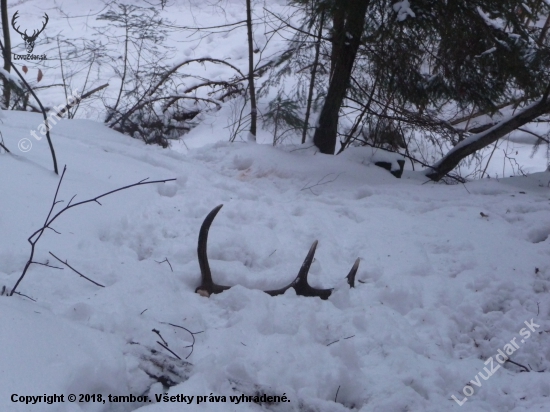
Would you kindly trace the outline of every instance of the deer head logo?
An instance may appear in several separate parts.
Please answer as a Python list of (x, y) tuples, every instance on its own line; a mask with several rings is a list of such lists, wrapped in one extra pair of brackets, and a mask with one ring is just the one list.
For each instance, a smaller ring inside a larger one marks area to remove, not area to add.
[(28, 35), (26, 30), (23, 32), (19, 31), (19, 27), (16, 27), (16, 20), (18, 17), (18, 11), (16, 11), (12, 18), (12, 26), (17, 33), (19, 33), (25, 42), (26, 49), (29, 54), (33, 52), (35, 42), (39, 34), (43, 31), (47, 24), (49, 19), (48, 15), (44, 12), (45, 20), (41, 29), (39, 30), (34, 30), (32, 35)]

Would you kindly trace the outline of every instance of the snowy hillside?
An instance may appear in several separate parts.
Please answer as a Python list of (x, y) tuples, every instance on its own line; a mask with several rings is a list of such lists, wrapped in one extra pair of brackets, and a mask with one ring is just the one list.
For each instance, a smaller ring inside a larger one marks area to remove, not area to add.
[[(60, 164), (68, 167), (58, 195), (58, 211), (76, 194), (75, 203), (141, 180), (178, 178), (173, 182), (131, 188), (63, 213), (37, 243), (34, 263), (16, 290), (25, 295), (0, 296), (0, 410), (19, 411), (261, 411), (532, 411), (549, 409), (550, 331), (550, 173), (450, 186), (430, 183), (418, 172), (406, 172), (401, 180), (368, 162), (367, 149), (354, 149), (336, 157), (317, 154), (314, 149), (219, 142), (184, 154), (145, 145), (89, 120), (62, 121), (52, 130)], [(28, 153), (1, 154), (0, 249), (0, 286), (13, 287), (29, 258), (30, 246), (26, 239), (44, 224), (60, 178), (53, 173), (46, 142), (40, 141)], [(205, 215), (218, 204), (225, 204), (210, 229), (209, 256), (215, 281), (236, 287), (208, 299), (193, 293), (201, 278), (196, 253), (198, 232)], [(284, 296), (271, 297), (258, 290), (282, 287), (294, 278), (313, 240), (320, 242), (309, 276), (313, 286), (337, 288), (328, 301), (297, 296), (291, 288)], [(0, 127), (7, 146), (14, 147), (40, 115), (5, 111)], [(148, 375), (160, 372), (156, 364), (174, 364), (173, 385), (167, 395), (195, 396), (191, 404), (155, 401), (164, 389)], [(68, 402), (68, 395), (150, 396), (148, 403)], [(243, 395), (287, 396), (288, 403), (259, 404), (229, 399)], [(25, 396), (64, 394), (64, 403), (24, 405)], [(361, 258), (356, 287), (349, 290), (344, 278), (357, 256)], [(52, 257), (50, 252), (102, 286), (92, 284)], [(511, 361), (500, 366), (495, 355), (512, 348)], [(491, 357), (497, 370), (487, 381), (488, 362)], [(190, 365), (180, 362), (157, 342), (164, 344)], [(527, 339), (525, 321), (533, 328)]]
[[(58, 52), (64, 51), (68, 91), (86, 91), (110, 83), (80, 105), (75, 119), (62, 119), (52, 125), (51, 135), (61, 173), (56, 176), (46, 139), (32, 133), (44, 126), (42, 114), (0, 110), (0, 412), (178, 412), (182, 411), (273, 412), (507, 412), (550, 411), (550, 177), (544, 145), (534, 154), (535, 134), (546, 134), (547, 123), (533, 124), (479, 152), (479, 163), (461, 164), (457, 172), (492, 178), (454, 185), (435, 184), (407, 161), (401, 180), (372, 163), (389, 154), (366, 147), (350, 147), (337, 156), (322, 155), (311, 143), (296, 145), (302, 136), (289, 134), (272, 147), (275, 132), (260, 120), (256, 144), (246, 142), (246, 127), (228, 143), (242, 108), (242, 97), (216, 100), (205, 87), (188, 96), (215, 99), (214, 109), (199, 113), (191, 130), (164, 149), (104, 127), (105, 104), (112, 106), (120, 89), (119, 39), (112, 23), (95, 19), (106, 10), (107, 1), (61, 2), (54, 0), (9, 0), (10, 17), (18, 9), (23, 27), (39, 24), (45, 11), (49, 16), (48, 28), (36, 43), (37, 53), (47, 53), (48, 62), (29, 62), (25, 77), (36, 90), (46, 108), (66, 104)], [(186, 62), (174, 89), (184, 94), (202, 81), (223, 82), (248, 69), (246, 27), (217, 27), (244, 20), (244, 0), (213, 1), (175, 0), (158, 12), (178, 33), (165, 39), (171, 51), (162, 63), (169, 68)], [(284, 48), (294, 33), (272, 14), (287, 11), (286, 1), (254, 2), (256, 64), (264, 64)], [(223, 204), (209, 231), (208, 255), (214, 281), (232, 288), (207, 298), (194, 293), (202, 278), (196, 251), (199, 231), (208, 212)], [(314, 288), (334, 288), (328, 300), (297, 295), (293, 288), (274, 298), (261, 291), (283, 288), (295, 279), (313, 242), (319, 242), (308, 280)], [(345, 277), (358, 257), (360, 262), (354, 289), (349, 287)], [(259, 94), (259, 113), (265, 113), (275, 90)], [(163, 183), (140, 184), (63, 211), (67, 207), (146, 180)], [(83, 44), (112, 61), (90, 63)], [(24, 42), (12, 31), (14, 52), (24, 51)], [(38, 240), (33, 234), (63, 210)], [(402, 17), (410, 11), (408, 1), (397, 2)], [(92, 28), (113, 29), (102, 38)], [(191, 29), (200, 26), (214, 27), (213, 33)], [(142, 7), (150, 7), (150, 1), (133, 0)], [(286, 89), (299, 87), (287, 78)], [(525, 172), (531, 175), (496, 179)], [(267, 79), (258, 74), (258, 86)]]

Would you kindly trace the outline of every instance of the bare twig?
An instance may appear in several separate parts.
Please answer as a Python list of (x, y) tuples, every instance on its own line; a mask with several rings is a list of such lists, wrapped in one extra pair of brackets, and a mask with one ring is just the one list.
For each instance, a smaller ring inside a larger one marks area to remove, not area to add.
[(310, 145), (312, 146), (308, 146), (300, 147), (296, 149), (291, 150), (288, 152), (292, 152), (300, 150), (309, 149), (313, 147), (315, 147), (315, 145)]
[(0, 148), (4, 149), (7, 153), (11, 153), (4, 144), (3, 136), (1, 132), (0, 133)]
[(158, 341), (156, 342), (162, 347), (168, 351), (177, 358), (177, 359), (182, 360), (181, 357), (180, 357), (174, 352), (165, 345), (162, 343)]
[(511, 360), (512, 359), (507, 359), (506, 362), (509, 362), (519, 367), (524, 369), (525, 372), (530, 372), (530, 370), (525, 366), (516, 362)]
[[(97, 88), (96, 88), (77, 99), (77, 102), (72, 113), (69, 113), (68, 117), (72, 119), (73, 118), (74, 118), (78, 110), (83, 99), (88, 97), (93, 93), (101, 89)], [(88, 68), (88, 72), (87, 72), (83, 87), (83, 91), (86, 87), (88, 83), (89, 77), (96, 58), (96, 54), (94, 53), (91, 61)], [(107, 83), (107, 85), (105, 87), (109, 85)]]
[(249, 71), (248, 76), (248, 88), (251, 106), (250, 115), (251, 120), (250, 124), (249, 135), (253, 137), (253, 141), (256, 141), (257, 129), (257, 115), (258, 113), (256, 101), (256, 96), (254, 74), (254, 48), (252, 30), (253, 32), (252, 23), (252, 11), (251, 0), (246, 0), (247, 28), (248, 54)]
[(356, 336), (354, 335), (350, 335), (352, 336), (344, 337), (346, 338), (336, 340), (327, 344), (326, 346), (329, 346), (340, 341), (341, 340), (345, 340), (350, 339)]
[(92, 280), (81, 273), (68, 264), (67, 260), (63, 261), (59, 258), (56, 256), (50, 251), (49, 254), (59, 261), (60, 262), (65, 265), (76, 273), (80, 276), (92, 283), (100, 287), (105, 287), (105, 286), (99, 283)]
[(0, 141), (0, 148), (1, 148), (7, 152), (7, 153), (11, 153), (3, 143), (3, 142)]
[(156, 333), (160, 338), (164, 344), (164, 345), (168, 346), (168, 344), (165, 340), (160, 333), (160, 331), (156, 329), (152, 329), (152, 332)]
[[(58, 35), (57, 40), (58, 51), (60, 62), (61, 75), (62, 79), (64, 92), (65, 96), (65, 100), (68, 101), (67, 87), (67, 83), (65, 75), (64, 70), (63, 60), (60, 46), (59, 37)], [(69, 112), (69, 116), (70, 118), (70, 114)]]
[(238, 21), (233, 23), (229, 23), (221, 25), (213, 26), (198, 27), (182, 26), (173, 25), (165, 24), (163, 25), (166, 27), (185, 30), (202, 31), (215, 29), (222, 28), (226, 28), (236, 26), (243, 26), (246, 22), (246, 20), (241, 20), (243, 21)]
[(193, 63), (203, 63), (207, 62), (226, 65), (236, 71), (241, 77), (245, 77), (243, 73), (235, 66), (223, 60), (212, 58), (200, 58), (196, 59), (192, 59), (186, 60), (176, 65), (171, 69), (165, 72), (160, 79), (154, 86), (150, 86), (148, 89), (128, 111), (121, 116), (111, 121), (112, 116), (107, 119), (105, 123), (109, 123), (109, 127), (114, 128), (118, 123), (122, 123), (132, 115), (136, 111), (143, 106), (147, 96), (153, 96), (156, 91), (176, 72), (183, 66)]
[(34, 261), (30, 263), (40, 265), (47, 267), (56, 269), (63, 270), (63, 268), (50, 265), (49, 263), (45, 263)]
[(483, 178), (486, 172), (492, 158), (496, 150), (498, 145), (498, 141), (494, 143), (494, 147), (485, 166), (484, 170), (482, 171), (481, 178)]
[(156, 261), (155, 259), (155, 262), (161, 264), (165, 262), (167, 262), (172, 272), (173, 272), (173, 269), (170, 263), (166, 257), (163, 261)]
[[(27, 298), (32, 301), (35, 302), (36, 302), (36, 299), (34, 299), (30, 297), (27, 295), (23, 294), (19, 292), (13, 292), (16, 294), (23, 297)], [(11, 297), (11, 294), (10, 295)]]
[(324, 181), (326, 180), (324, 179), (331, 175), (333, 175), (336, 173), (330, 173), (324, 176), (314, 184), (308, 186), (309, 182), (304, 185), (300, 191), (309, 190), (310, 190), (312, 194), (317, 195), (312, 189), (313, 188), (317, 186), (325, 185), (329, 183), (331, 183), (337, 180), (340, 175), (344, 173), (342, 172), (338, 174), (332, 179)]
[(165, 324), (182, 329), (186, 331), (190, 334), (192, 338), (192, 342), (191, 345), (186, 346), (186, 348), (191, 348), (191, 352), (187, 355), (185, 359), (188, 359), (191, 355), (193, 353), (194, 347), (196, 340), (194, 335), (199, 334), (204, 332), (205, 331), (193, 332), (192, 332), (188, 329), (182, 326), (166, 322), (160, 322), (164, 324)]
[(30, 243), (31, 247), (30, 255), (21, 275), (14, 286), (10, 294), (12, 296), (20, 283), (25, 276), (31, 264), (34, 263), (33, 260), (36, 245), (44, 233), (46, 229), (49, 229), (51, 224), (63, 213), (72, 208), (81, 205), (94, 202), (100, 205), (102, 204), (98, 200), (109, 195), (129, 188), (148, 184), (161, 183), (177, 180), (175, 179), (176, 178), (152, 181), (148, 181), (148, 178), (142, 180), (136, 183), (115, 189), (90, 199), (71, 204), (76, 195), (71, 198), (65, 207), (52, 216), (55, 206), (63, 201), (57, 200), (60, 187), (66, 171), (66, 167), (65, 165), (57, 186), (50, 210), (42, 227), (34, 232), (27, 240)]
[(64, 113), (69, 111), (69, 109), (75, 105), (79, 105), (81, 101), (89, 97), (93, 94), (109, 86), (109, 84), (107, 83), (97, 87), (90, 91), (76, 98), (76, 102), (74, 102), (71, 104), (67, 103), (64, 108), (61, 109), (58, 113), (59, 115), (63, 115)]
[(550, 140), (541, 136), (541, 135), (535, 133), (524, 128), (518, 128), (519, 131), (523, 131), (524, 132), (532, 135), (536, 137), (537, 137), (537, 139), (541, 140), (547, 143), (548, 144), (550, 144)]
[[(284, 19), (264, 7), (264, 11), (270, 14), (276, 19), (280, 21), (283, 25), (295, 31), (305, 35), (313, 38), (317, 38), (317, 35), (301, 29), (297, 27), (293, 26)], [(325, 37), (321, 37), (321, 39), (329, 42), (333, 40), (332, 39)]]

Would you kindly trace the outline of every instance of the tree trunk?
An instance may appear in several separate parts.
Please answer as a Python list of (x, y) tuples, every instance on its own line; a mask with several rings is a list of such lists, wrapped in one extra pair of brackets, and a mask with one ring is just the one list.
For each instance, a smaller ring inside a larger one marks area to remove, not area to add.
[(334, 27), (333, 40), (333, 47), (339, 51), (338, 55), (333, 55), (334, 70), (331, 77), (328, 91), (319, 118), (314, 137), (314, 142), (321, 152), (327, 154), (334, 154), (336, 145), (339, 111), (346, 94), (356, 56), (360, 43), (364, 27), (366, 11), (370, 0), (349, 0), (341, 5), (345, 18), (345, 23), (340, 27)]
[[(8, 11), (7, 4), (7, 0), (0, 0), (1, 14), (2, 27), (3, 31), (4, 45), (3, 56), (4, 60), (4, 64), (3, 69), (10, 73), (11, 65), (11, 43), (10, 36)], [(4, 79), (3, 86), (3, 95), (5, 108), (8, 109), (10, 100), (11, 91), (8, 79)]]
[(439, 161), (434, 165), (430, 167), (430, 171), (426, 174), (431, 180), (438, 181), (457, 166), (461, 160), (481, 149), (495, 142), (499, 139), (507, 134), (532, 121), (544, 114), (550, 112), (550, 101), (546, 94), (542, 99), (524, 109), (517, 114), (495, 125), (487, 130), (471, 136), (461, 142), (456, 146)]
[(320, 46), (322, 38), (322, 34), (324, 23), (324, 10), (321, 14), (319, 21), (319, 26), (317, 36), (317, 40), (315, 44), (315, 53), (313, 65), (311, 73), (306, 110), (303, 130), (302, 133), (302, 139), (301, 143), (304, 144), (306, 140), (308, 128), (309, 128), (309, 121), (311, 110), (312, 102), (317, 70), (318, 69), (320, 52)]
[(254, 142), (256, 140), (257, 126), (257, 111), (255, 90), (254, 79), (254, 70), (253, 47), (252, 25), (251, 8), (251, 0), (246, 0), (247, 16), (247, 34), (248, 40), (249, 62), (249, 72), (248, 76), (249, 82), (249, 89), (251, 105), (251, 115), (250, 134), (253, 138)]
[(331, 62), (330, 69), (330, 78), (332, 78), (338, 57), (341, 53), (341, 49), (342, 43), (338, 40), (340, 39), (339, 34), (344, 33), (345, 15), (345, 10), (342, 6), (337, 4), (337, 6), (332, 17), (333, 22), (332, 37), (332, 45), (330, 61)]

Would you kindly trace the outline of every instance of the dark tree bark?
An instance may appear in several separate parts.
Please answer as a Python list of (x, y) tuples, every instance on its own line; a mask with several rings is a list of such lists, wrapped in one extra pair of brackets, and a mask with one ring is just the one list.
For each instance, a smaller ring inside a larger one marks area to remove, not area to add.
[(304, 144), (306, 140), (308, 128), (309, 128), (309, 121), (311, 110), (312, 102), (317, 70), (319, 65), (320, 47), (322, 38), (322, 34), (324, 23), (324, 10), (320, 17), (316, 43), (315, 44), (315, 53), (313, 65), (311, 73), (307, 102), (303, 131), (302, 132), (302, 139), (301, 143)]
[(488, 129), (470, 137), (459, 144), (433, 166), (431, 166), (430, 171), (426, 174), (431, 180), (438, 181), (457, 166), (461, 160), (481, 149), (495, 142), (507, 134), (532, 121), (544, 114), (550, 112), (550, 101), (547, 94), (536, 103), (529, 106), (517, 114), (499, 123)]
[(352, 71), (364, 27), (366, 11), (370, 0), (349, 0), (339, 3), (335, 16), (339, 16), (339, 12), (344, 14), (344, 23), (339, 25), (339, 20), (334, 20), (335, 26), (333, 30), (333, 50), (335, 51), (332, 55), (333, 69), (326, 98), (320, 114), (314, 137), (314, 142), (321, 152), (327, 154), (334, 154), (337, 138), (339, 111), (349, 85)]
[(341, 47), (342, 45), (336, 33), (344, 33), (345, 11), (343, 7), (336, 7), (333, 13), (332, 20), (333, 20), (332, 41), (331, 57), (330, 62), (331, 62), (330, 71), (330, 77), (332, 77), (338, 58), (341, 52)]
[[(1, 13), (2, 29), (3, 29), (4, 47), (3, 54), (4, 64), (3, 69), (10, 73), (11, 65), (11, 45), (9, 25), (8, 9), (7, 4), (7, 0), (0, 0)], [(11, 91), (8, 79), (4, 79), (3, 86), (3, 91), (4, 103), (6, 110), (9, 106)]]
[(249, 55), (249, 72), (248, 76), (249, 84), (249, 89), (251, 105), (251, 116), (250, 133), (256, 141), (257, 117), (257, 110), (255, 90), (254, 77), (253, 41), (252, 30), (251, 4), (251, 0), (246, 0), (247, 16), (246, 24), (247, 24), (248, 49)]

